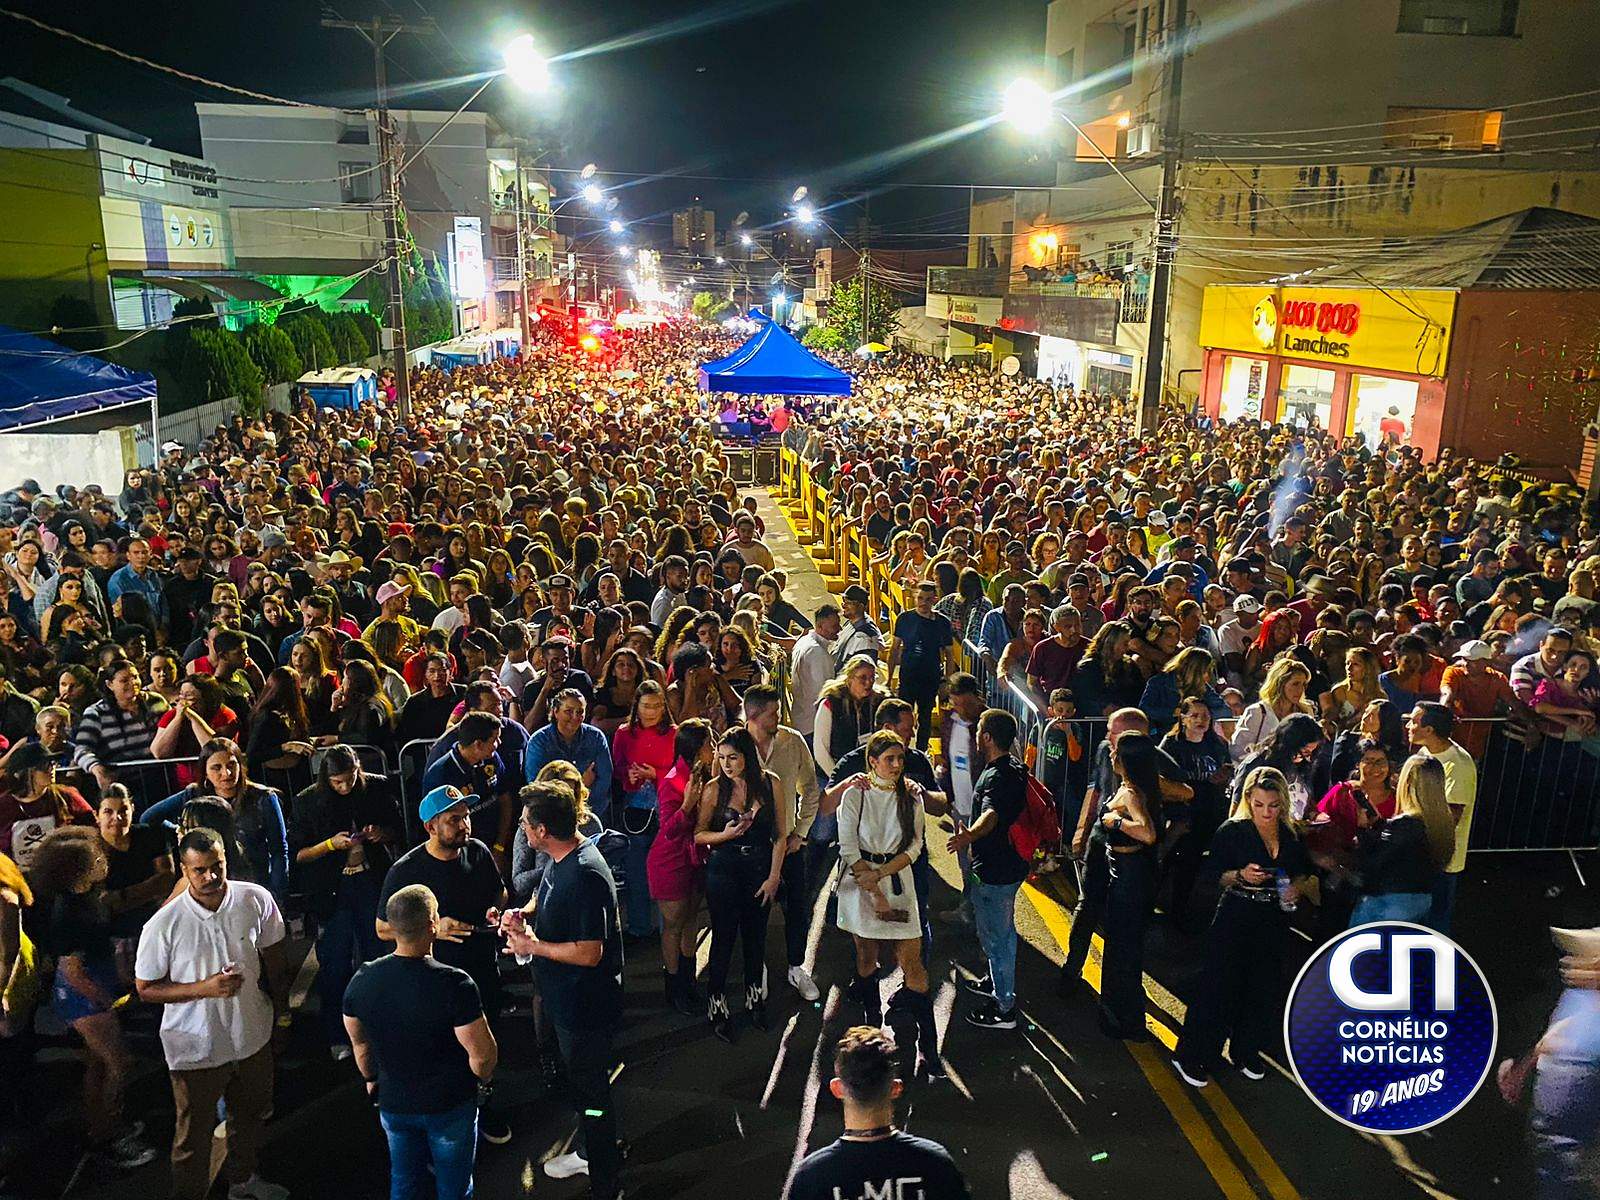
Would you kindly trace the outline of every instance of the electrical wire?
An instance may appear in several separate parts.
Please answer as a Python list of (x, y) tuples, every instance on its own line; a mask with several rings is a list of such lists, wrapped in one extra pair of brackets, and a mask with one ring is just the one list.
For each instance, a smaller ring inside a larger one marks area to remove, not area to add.
[(0, 8), (0, 16), (5, 16), (38, 29), (141, 66), (171, 75), (210, 88), (272, 103), (304, 108), (327, 107), (303, 101), (289, 99), (221, 82), (165, 65), (118, 48), (52, 25), (31, 16), (6, 8)]

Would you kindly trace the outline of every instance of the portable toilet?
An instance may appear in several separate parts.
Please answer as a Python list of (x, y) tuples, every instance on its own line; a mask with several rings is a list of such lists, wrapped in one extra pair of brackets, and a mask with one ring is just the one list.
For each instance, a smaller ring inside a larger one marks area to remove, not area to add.
[(301, 376), (296, 383), (309, 392), (318, 408), (338, 408), (355, 410), (365, 403), (375, 402), (378, 392), (378, 374), (370, 368), (348, 366), (308, 372)]

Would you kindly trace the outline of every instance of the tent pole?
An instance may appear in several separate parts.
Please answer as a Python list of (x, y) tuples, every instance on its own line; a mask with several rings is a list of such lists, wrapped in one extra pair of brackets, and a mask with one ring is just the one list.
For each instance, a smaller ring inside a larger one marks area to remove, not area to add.
[(158, 394), (151, 397), (152, 462), (152, 468), (159, 466), (161, 462), (161, 451), (159, 403)]

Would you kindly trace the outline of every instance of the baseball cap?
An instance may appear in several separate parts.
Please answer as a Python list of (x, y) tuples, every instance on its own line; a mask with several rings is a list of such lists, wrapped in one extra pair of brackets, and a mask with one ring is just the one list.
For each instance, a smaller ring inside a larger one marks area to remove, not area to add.
[(457, 805), (464, 805), (469, 808), (479, 801), (479, 797), (463, 793), (460, 788), (452, 785), (443, 785), (432, 790), (425, 795), (419, 805), (419, 820), (425, 823)]
[(1160, 528), (1165, 528), (1169, 525), (1169, 520), (1166, 514), (1160, 509), (1152, 509), (1147, 516), (1147, 522), (1151, 527)]
[(1479, 639), (1473, 639), (1463, 643), (1454, 657), (1466, 661), (1485, 661), (1492, 660), (1494, 656), (1494, 649), (1486, 642)]
[(558, 588), (569, 590), (573, 590), (573, 583), (571, 577), (562, 573), (550, 576), (546, 583), (547, 590), (552, 590)]
[(378, 587), (376, 594), (376, 602), (380, 605), (397, 596), (408, 594), (411, 590), (411, 585), (390, 579)]
[(279, 548), (285, 548), (288, 544), (284, 534), (274, 529), (265, 529), (261, 536), (261, 544), (264, 549)]
[(849, 600), (855, 603), (866, 604), (870, 602), (870, 593), (863, 587), (857, 584), (848, 586), (842, 594), (843, 599)]
[(1235, 612), (1255, 613), (1261, 611), (1262, 606), (1260, 601), (1253, 594), (1245, 593), (1235, 598), (1231, 604)]

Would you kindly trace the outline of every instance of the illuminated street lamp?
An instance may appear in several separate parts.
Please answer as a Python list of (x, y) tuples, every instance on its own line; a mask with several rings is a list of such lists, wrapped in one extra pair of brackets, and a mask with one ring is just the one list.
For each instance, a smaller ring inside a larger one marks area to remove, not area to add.
[(505, 71), (508, 78), (520, 88), (532, 91), (544, 90), (550, 83), (549, 61), (537, 48), (533, 38), (530, 34), (523, 34), (508, 43), (503, 52)]
[(741, 244), (746, 247), (751, 247), (754, 243), (754, 239), (749, 233), (741, 233), (740, 238)]
[(1003, 114), (1006, 120), (1022, 133), (1035, 136), (1044, 132), (1054, 115), (1052, 98), (1045, 88), (1032, 79), (1020, 78), (1006, 88), (1003, 99)]
[(609, 231), (613, 234), (622, 234), (625, 229), (624, 223), (619, 219), (612, 219), (608, 225)]
[(603, 201), (603, 193), (600, 187), (590, 182), (583, 187), (582, 194), (584, 199), (590, 206), (597, 206)]
[(799, 204), (795, 211), (796, 220), (803, 226), (809, 226), (815, 222), (816, 218), (815, 210), (808, 204)]

